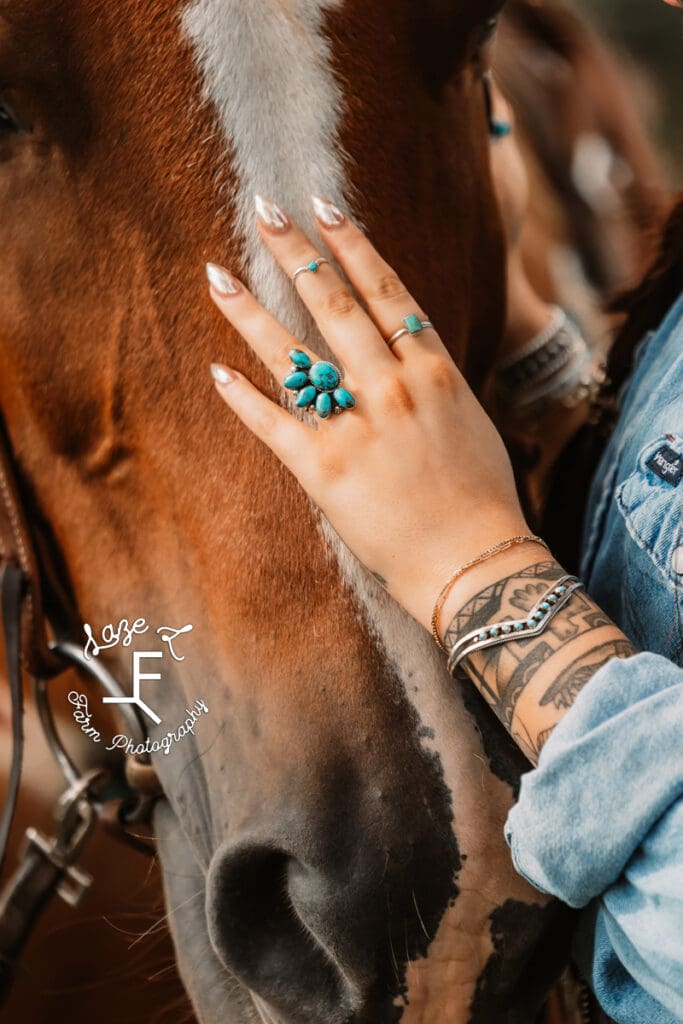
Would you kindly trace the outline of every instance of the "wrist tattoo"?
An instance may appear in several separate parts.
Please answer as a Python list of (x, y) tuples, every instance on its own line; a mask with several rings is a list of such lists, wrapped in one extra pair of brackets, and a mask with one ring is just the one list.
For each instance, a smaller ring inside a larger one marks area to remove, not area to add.
[(634, 649), (628, 641), (618, 639), (600, 644), (573, 660), (558, 676), (545, 692), (540, 700), (540, 706), (552, 705), (557, 709), (567, 709), (571, 707), (582, 688), (605, 662), (612, 657), (629, 657), (634, 653)]
[[(583, 590), (577, 590), (565, 607), (560, 608), (541, 635), (515, 640), (474, 652), (466, 658), (463, 667), (525, 754), (534, 762), (561, 715), (572, 706), (582, 689), (603, 664), (614, 657), (630, 657), (636, 650), (623, 636), (619, 636), (611, 621)], [(467, 633), (505, 619), (516, 620), (529, 613), (539, 599), (565, 572), (555, 560), (546, 560), (520, 570), (490, 585), (470, 599), (452, 620), (444, 634), (445, 646), (450, 649)], [(517, 714), (518, 705), (524, 693), (530, 695), (524, 700), (525, 715)], [(536, 724), (531, 729), (526, 719), (532, 718)], [(528, 699), (536, 702), (527, 710)]]

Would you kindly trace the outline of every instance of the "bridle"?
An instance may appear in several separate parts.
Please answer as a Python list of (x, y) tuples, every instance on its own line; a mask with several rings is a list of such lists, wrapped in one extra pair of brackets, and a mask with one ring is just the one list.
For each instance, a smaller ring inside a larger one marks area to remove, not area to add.
[[(48, 837), (30, 827), (26, 832), (18, 867), (0, 891), (0, 1006), (8, 995), (20, 956), (42, 913), (55, 895), (75, 907), (93, 880), (76, 865), (98, 821), (115, 836), (148, 853), (153, 853), (153, 844), (140, 833), (149, 817), (151, 806), (162, 790), (148, 756), (127, 758), (119, 776), (109, 768), (97, 767), (82, 772), (69, 756), (61, 740), (49, 705), (49, 682), (72, 668), (112, 696), (125, 697), (125, 689), (99, 660), (87, 660), (75, 640), (77, 620), (72, 604), (28, 519), (17, 464), (4, 421), (0, 413), (0, 608), (11, 708), (12, 748), (7, 796), (0, 818), (0, 872), (4, 863), (21, 784), (24, 748), (24, 674), (34, 678), (34, 697), (43, 734), (67, 785), (55, 805), (56, 834)], [(144, 742), (146, 731), (137, 708), (130, 704), (119, 704), (128, 733), (135, 742)]]

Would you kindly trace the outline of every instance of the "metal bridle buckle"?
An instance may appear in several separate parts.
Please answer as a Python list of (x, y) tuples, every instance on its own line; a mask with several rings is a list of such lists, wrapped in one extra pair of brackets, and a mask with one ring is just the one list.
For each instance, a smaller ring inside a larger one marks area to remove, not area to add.
[(55, 807), (55, 815), (58, 825), (57, 834), (49, 838), (33, 827), (26, 829), (22, 856), (32, 848), (36, 849), (59, 870), (64, 874), (56, 889), (59, 896), (71, 907), (77, 907), (84, 894), (93, 882), (92, 876), (76, 867), (74, 862), (78, 859), (97, 821), (97, 815), (93, 802), (95, 787), (108, 777), (106, 771), (94, 769), (85, 774), (61, 795)]
[[(57, 892), (66, 903), (75, 908), (92, 881), (91, 876), (74, 866), (106, 805), (101, 800), (101, 791), (110, 777), (109, 770), (97, 769), (81, 772), (69, 755), (58, 732), (48, 697), (48, 683), (43, 679), (35, 678), (34, 683), (35, 701), (42, 730), (47, 744), (67, 784), (67, 788), (59, 798), (55, 807), (55, 815), (58, 825), (56, 836), (48, 837), (32, 827), (26, 831), (24, 849), (35, 848), (65, 875), (57, 887)], [(65, 668), (73, 667), (93, 678), (110, 697), (125, 697), (125, 692), (116, 679), (101, 662), (88, 659), (77, 645), (64, 641), (54, 641), (49, 646), (65, 663)], [(131, 704), (120, 704), (120, 710), (128, 731), (135, 743), (144, 744), (145, 732), (136, 709)], [(141, 819), (148, 808), (151, 798), (142, 794), (136, 795), (136, 799), (128, 803), (122, 825)], [(150, 760), (147, 756), (144, 767), (151, 771)]]

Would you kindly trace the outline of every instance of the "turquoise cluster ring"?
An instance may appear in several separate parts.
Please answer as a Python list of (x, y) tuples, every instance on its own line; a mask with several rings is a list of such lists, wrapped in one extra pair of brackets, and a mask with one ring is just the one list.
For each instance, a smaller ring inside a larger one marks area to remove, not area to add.
[(406, 335), (416, 335), (427, 329), (434, 329), (433, 323), (428, 320), (422, 320), (417, 313), (412, 313), (403, 317), (402, 320), (404, 326), (394, 333), (387, 341), (388, 346), (391, 348), (398, 339)]
[(306, 273), (316, 273), (321, 265), (325, 264), (329, 264), (329, 260), (324, 257), (318, 257), (307, 264), (296, 269), (292, 276), (292, 281), (294, 284), (299, 276)]
[(314, 409), (320, 418), (327, 419), (332, 413), (339, 414), (344, 411), (353, 409), (356, 404), (355, 398), (342, 384), (342, 373), (334, 364), (324, 361), (313, 362), (306, 352), (294, 348), (288, 353), (293, 367), (283, 382), (284, 386), (297, 394), (295, 405), (299, 408)]

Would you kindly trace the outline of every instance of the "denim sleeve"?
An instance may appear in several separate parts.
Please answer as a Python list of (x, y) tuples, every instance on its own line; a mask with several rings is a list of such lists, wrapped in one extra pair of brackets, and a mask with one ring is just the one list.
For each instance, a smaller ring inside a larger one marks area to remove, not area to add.
[(536, 888), (555, 895), (573, 907), (583, 907), (615, 882), (655, 823), (683, 794), (683, 669), (655, 654), (640, 654), (628, 659), (613, 659), (600, 669), (581, 693), (570, 713), (560, 722), (543, 749), (537, 769), (523, 776), (519, 802), (511, 811), (504, 830), (517, 868)]
[(575, 907), (584, 907), (599, 896), (590, 911), (591, 927), (586, 927), (586, 915), (580, 929), (578, 957), (604, 1008), (619, 1022), (683, 1021), (683, 669), (659, 655), (641, 654), (627, 660), (613, 659), (596, 674), (546, 744), (536, 769), (523, 777), (519, 803), (511, 811), (504, 830), (518, 871), (536, 887)]

